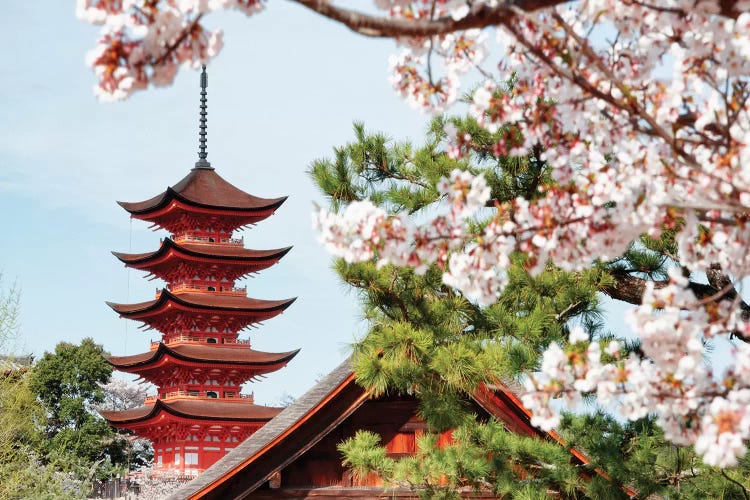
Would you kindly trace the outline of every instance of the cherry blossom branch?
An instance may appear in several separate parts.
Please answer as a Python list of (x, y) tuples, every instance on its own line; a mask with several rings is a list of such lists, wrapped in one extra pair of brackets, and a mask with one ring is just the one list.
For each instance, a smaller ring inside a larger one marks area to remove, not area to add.
[(334, 6), (329, 0), (291, 0), (327, 18), (343, 24), (353, 31), (365, 36), (387, 38), (412, 37), (429, 37), (477, 28), (500, 25), (515, 17), (515, 9), (532, 12), (567, 3), (573, 0), (508, 0), (500, 2), (495, 8), (478, 2), (465, 17), (458, 19), (449, 16), (432, 19), (404, 19), (369, 15), (349, 9)]
[(151, 65), (157, 65), (161, 64), (171, 57), (174, 52), (183, 42), (198, 26), (203, 14), (199, 14), (182, 32), (173, 42), (167, 46), (165, 52), (159, 57), (150, 62)]
[[(329, 19), (339, 22), (358, 34), (370, 37), (390, 38), (409, 37), (425, 37), (441, 35), (477, 28), (482, 28), (510, 23), (516, 16), (518, 12), (530, 13), (568, 3), (573, 0), (502, 0), (494, 7), (478, 2), (470, 9), (467, 15), (459, 19), (448, 16), (435, 19), (403, 19), (368, 15), (354, 10), (334, 6), (329, 0), (291, 0)], [(735, 9), (735, 4), (740, 0), (721, 0), (719, 13), (723, 16), (735, 19), (741, 12)], [(684, 11), (679, 11), (684, 15)]]

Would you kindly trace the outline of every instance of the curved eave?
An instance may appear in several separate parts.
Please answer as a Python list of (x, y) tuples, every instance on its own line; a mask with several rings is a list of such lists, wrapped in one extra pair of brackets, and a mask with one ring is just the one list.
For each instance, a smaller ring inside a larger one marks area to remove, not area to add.
[[(107, 361), (117, 369), (130, 369), (138, 367), (146, 367), (157, 362), (165, 355), (169, 355), (177, 359), (188, 362), (203, 362), (207, 363), (237, 366), (258, 367), (260, 368), (287, 363), (297, 355), (300, 350), (281, 353), (268, 353), (254, 350), (215, 346), (199, 346), (205, 349), (195, 349), (196, 346), (178, 346), (173, 348), (161, 343), (158, 348), (147, 353), (128, 356), (108, 356)], [(218, 356), (222, 349), (227, 350), (226, 355), (241, 354), (249, 352), (268, 359), (263, 360), (241, 359), (233, 359), (229, 356), (223, 357)]]
[(177, 417), (193, 420), (209, 420), (235, 422), (268, 422), (280, 412), (282, 408), (262, 406), (244, 402), (213, 400), (181, 400), (166, 402), (158, 398), (153, 405), (148, 405), (128, 410), (114, 411), (99, 410), (99, 414), (111, 425), (122, 426), (147, 422), (158, 417), (162, 411)]
[(177, 243), (170, 238), (165, 238), (162, 243), (159, 249), (153, 252), (135, 254), (116, 252), (111, 253), (126, 265), (131, 265), (146, 264), (162, 257), (170, 250), (174, 250), (182, 255), (206, 259), (212, 259), (242, 262), (259, 262), (271, 260), (278, 260), (285, 256), (292, 248), (291, 246), (283, 248), (267, 250), (254, 250), (242, 248), (244, 255), (232, 255), (225, 253), (211, 252), (212, 247), (210, 244), (193, 246), (204, 246), (206, 251), (202, 251), (194, 248), (188, 248)]
[(260, 202), (255, 206), (245, 207), (203, 203), (192, 200), (181, 195), (169, 187), (166, 191), (151, 199), (140, 202), (127, 202), (117, 201), (118, 204), (134, 216), (146, 216), (151, 213), (158, 211), (168, 206), (172, 201), (176, 200), (187, 206), (210, 210), (254, 213), (252, 212), (261, 212), (269, 210), (275, 210), (285, 202), (288, 196), (272, 199), (257, 198)]
[[(218, 293), (196, 293), (172, 294), (168, 289), (163, 289), (158, 299), (146, 302), (131, 304), (123, 304), (108, 302), (106, 304), (121, 315), (126, 317), (156, 311), (169, 301), (187, 308), (207, 310), (254, 313), (282, 311), (289, 307), (297, 298), (274, 301), (251, 299), (246, 297), (224, 296)], [(237, 305), (229, 305), (234, 301)], [(210, 299), (207, 303), (206, 299)]]

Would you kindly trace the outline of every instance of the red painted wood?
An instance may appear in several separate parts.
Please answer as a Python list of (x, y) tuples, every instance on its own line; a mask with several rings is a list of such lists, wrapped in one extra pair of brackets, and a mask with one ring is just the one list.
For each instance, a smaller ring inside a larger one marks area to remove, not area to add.
[[(142, 322), (146, 328), (160, 331), (162, 343), (171, 346), (187, 344), (226, 349), (199, 359), (166, 353), (147, 362), (148, 354), (120, 358), (120, 367), (156, 385), (156, 395), (148, 398), (141, 409), (103, 413), (113, 426), (128, 429), (152, 441), (155, 448), (155, 470), (183, 474), (199, 473), (210, 466), (267, 422), (280, 410), (256, 406), (251, 399), (241, 397), (242, 384), (283, 367), (290, 358), (279, 361), (250, 361), (252, 355), (234, 356), (235, 350), (250, 350), (250, 344), (237, 341), (240, 330), (280, 314), (289, 302), (273, 303), (247, 299), (246, 290), (237, 287), (236, 280), (275, 264), (289, 249), (262, 251), (245, 250), (241, 239), (232, 239), (232, 231), (258, 222), (272, 215), (284, 199), (261, 199), (240, 191), (213, 172), (193, 170), (187, 177), (158, 197), (139, 203), (121, 203), (134, 217), (151, 222), (155, 228), (164, 228), (172, 233), (171, 240), (163, 242), (160, 251), (143, 254), (115, 254), (129, 266), (166, 280), (168, 292), (159, 292), (163, 299), (135, 306), (112, 304), (113, 308), (123, 316)], [(187, 405), (180, 401), (199, 402)], [(156, 342), (151, 349), (160, 349)]]

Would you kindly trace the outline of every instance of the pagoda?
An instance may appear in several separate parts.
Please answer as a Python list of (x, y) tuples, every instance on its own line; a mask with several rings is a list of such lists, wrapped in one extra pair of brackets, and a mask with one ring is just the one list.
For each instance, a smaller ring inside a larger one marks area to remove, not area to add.
[(121, 317), (141, 322), (145, 330), (155, 329), (161, 333), (161, 340), (151, 343), (149, 352), (127, 356), (112, 356), (107, 359), (118, 370), (137, 375), (157, 388), (156, 394), (147, 398), (142, 406), (130, 410), (100, 412), (111, 426), (130, 430), (154, 443), (154, 469), (158, 472), (194, 475), (206, 469), (278, 414), (282, 408), (255, 405), (252, 395), (241, 393), (242, 384), (283, 368), (298, 352), (269, 353), (252, 350), (249, 340), (238, 338), (240, 331), (281, 314), (295, 299), (264, 300), (247, 297), (246, 288), (238, 287), (235, 281), (276, 264), (290, 249), (254, 250), (245, 248), (243, 239), (233, 238), (234, 231), (254, 225), (272, 215), (287, 198), (263, 199), (244, 192), (220, 177), (207, 161), (206, 138), (206, 99), (207, 77), (204, 66), (201, 75), (200, 137), (199, 160), (185, 178), (153, 198), (137, 203), (117, 202), (134, 218), (150, 222), (152, 228), (167, 230), (171, 235), (162, 240), (158, 250), (146, 253), (113, 253), (125, 266), (147, 272), (147, 278), (164, 280), (166, 287), (157, 291), (154, 300), (132, 304), (108, 303)]

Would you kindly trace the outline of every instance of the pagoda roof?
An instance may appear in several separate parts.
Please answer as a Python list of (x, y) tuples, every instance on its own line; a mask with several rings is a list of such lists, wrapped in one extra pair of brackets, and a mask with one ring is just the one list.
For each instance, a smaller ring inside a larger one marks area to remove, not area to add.
[[(226, 498), (230, 490), (232, 498), (246, 498), (278, 471), (282, 470), (339, 426), (360, 407), (371, 398), (367, 390), (356, 384), (355, 375), (350, 361), (346, 360), (295, 402), (286, 408), (276, 417), (195, 479), (172, 494), (168, 500)], [(482, 386), (471, 396), (472, 400), (488, 413), (504, 424), (510, 431), (563, 443), (556, 433), (542, 431), (530, 424), (531, 413), (526, 409), (508, 386), (499, 382), (492, 387)], [(575, 463), (588, 463), (586, 457), (575, 449), (571, 449), (572, 459)]]
[(157, 361), (166, 355), (185, 361), (207, 362), (217, 364), (250, 365), (260, 366), (267, 365), (274, 365), (288, 362), (298, 354), (299, 349), (290, 352), (276, 353), (263, 352), (247, 348), (227, 347), (213, 344), (209, 345), (179, 344), (171, 347), (161, 342), (156, 349), (145, 353), (127, 356), (111, 356), (107, 358), (110, 364), (120, 369), (146, 366)]
[(285, 201), (287, 197), (267, 199), (254, 196), (239, 189), (219, 176), (213, 168), (193, 168), (184, 178), (155, 197), (139, 202), (118, 202), (124, 209), (134, 215), (144, 214), (158, 210), (165, 207), (174, 200), (198, 207), (213, 209), (251, 212), (278, 208)]
[(270, 312), (283, 311), (294, 302), (297, 298), (271, 301), (240, 296), (209, 292), (172, 294), (166, 287), (157, 299), (145, 302), (130, 304), (123, 304), (107, 302), (110, 307), (123, 316), (129, 316), (144, 313), (153, 312), (169, 302), (175, 303), (190, 308), (208, 310), (221, 310), (241, 312)]
[(255, 250), (233, 245), (226, 245), (215, 243), (178, 243), (170, 238), (164, 238), (159, 249), (153, 252), (139, 253), (130, 253), (112, 252), (113, 255), (126, 264), (141, 264), (158, 258), (166, 254), (171, 250), (187, 255), (200, 258), (218, 258), (223, 260), (244, 261), (265, 261), (271, 259), (280, 259), (290, 251), (292, 247), (288, 247), (268, 250)]
[(188, 419), (238, 421), (250, 422), (255, 421), (268, 421), (278, 414), (283, 408), (262, 406), (240, 400), (236, 401), (227, 401), (212, 399), (179, 399), (172, 401), (157, 400), (153, 405), (147, 405), (127, 410), (112, 411), (100, 410), (99, 413), (112, 425), (122, 425), (140, 423), (156, 418), (162, 412)]

